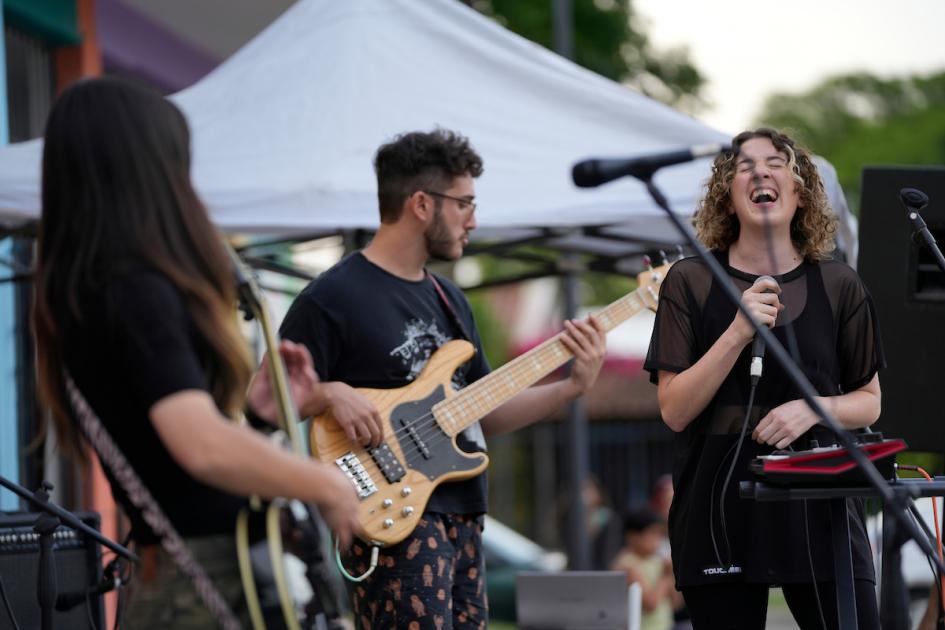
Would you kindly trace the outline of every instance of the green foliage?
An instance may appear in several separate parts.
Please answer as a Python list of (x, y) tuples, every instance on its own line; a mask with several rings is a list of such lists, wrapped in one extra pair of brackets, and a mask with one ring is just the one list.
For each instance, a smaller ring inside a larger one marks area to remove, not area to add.
[[(518, 247), (516, 253), (520, 255), (521, 259), (505, 259), (486, 255), (478, 256), (477, 260), (483, 281), (494, 280), (532, 273), (546, 269), (548, 264), (560, 258), (561, 254), (554, 250), (533, 246)], [(625, 295), (636, 288), (636, 279), (607, 273), (585, 272), (580, 274), (580, 304), (604, 306)], [(589, 256), (582, 256), (578, 263), (583, 267), (589, 262)]]
[[(573, 3), (574, 60), (580, 65), (611, 79), (629, 84), (652, 97), (691, 113), (696, 112), (705, 105), (700, 95), (705, 79), (690, 59), (687, 49), (654, 50), (645, 32), (640, 28), (630, 0), (578, 0)], [(467, 0), (473, 7), (514, 32), (549, 49), (554, 50), (551, 2), (547, 0)]]
[(862, 168), (867, 165), (894, 164), (910, 165), (945, 164), (945, 71), (928, 76), (883, 79), (863, 73), (830, 78), (804, 94), (774, 94), (767, 99), (759, 123), (785, 130), (815, 152), (827, 158), (835, 167), (852, 209), (858, 213)]
[[(922, 452), (909, 450), (897, 455), (897, 463), (901, 465), (911, 465), (919, 467), (925, 470), (931, 476), (941, 475), (945, 470), (943, 467), (943, 455), (938, 453)], [(911, 478), (916, 477), (921, 477), (920, 473), (901, 471), (900, 476)]]
[(606, 306), (632, 291), (636, 288), (636, 282), (633, 278), (602, 273), (584, 273), (581, 278), (581, 286), (582, 304), (590, 305)]

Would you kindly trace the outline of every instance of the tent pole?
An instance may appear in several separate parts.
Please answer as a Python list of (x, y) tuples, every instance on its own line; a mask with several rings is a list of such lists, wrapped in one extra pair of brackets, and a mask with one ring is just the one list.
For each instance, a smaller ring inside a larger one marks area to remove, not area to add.
[(572, 0), (551, 0), (552, 4), (552, 17), (554, 33), (553, 34), (555, 51), (563, 57), (573, 60), (573, 11)]
[[(589, 464), (587, 419), (582, 398), (577, 398), (568, 405), (566, 424), (566, 439), (567, 449), (569, 501), (567, 536), (567, 549), (569, 560), (569, 568), (576, 570), (587, 570), (591, 568), (590, 547), (587, 530), (586, 507), (583, 498), (583, 491), (586, 481)], [(575, 318), (579, 302), (578, 274), (574, 269), (577, 256), (569, 253), (564, 259), (569, 268), (564, 278), (565, 318), (571, 319)]]
[[(586, 482), (589, 458), (587, 422), (583, 401), (579, 398), (570, 403), (567, 410), (566, 429), (568, 473), (569, 502), (567, 536), (567, 548), (570, 569), (586, 570), (591, 568), (589, 543), (583, 496), (583, 489)], [(552, 0), (552, 11), (554, 44), (556, 52), (566, 58), (573, 59), (573, 11), (572, 0)], [(564, 277), (565, 318), (571, 319), (575, 317), (578, 306), (578, 275), (574, 269), (578, 262), (576, 254), (567, 254), (563, 260), (568, 270)]]

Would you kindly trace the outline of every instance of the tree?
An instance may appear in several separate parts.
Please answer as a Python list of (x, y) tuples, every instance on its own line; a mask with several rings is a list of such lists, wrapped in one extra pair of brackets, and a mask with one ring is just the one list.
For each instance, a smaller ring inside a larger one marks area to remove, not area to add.
[[(632, 7), (631, 0), (579, 0), (573, 3), (574, 55), (576, 63), (609, 78), (629, 85), (652, 97), (689, 113), (695, 113), (705, 105), (700, 93), (706, 80), (689, 58), (688, 50), (681, 48), (659, 51), (654, 50)], [(553, 32), (551, 0), (463, 0), (475, 9), (491, 17), (507, 28), (553, 51)]]
[(831, 77), (804, 94), (772, 94), (765, 102), (759, 123), (788, 131), (815, 152), (824, 156), (833, 164), (853, 210), (858, 213), (861, 171), (864, 166), (880, 164), (945, 164), (945, 71), (927, 76), (883, 79), (864, 73)]

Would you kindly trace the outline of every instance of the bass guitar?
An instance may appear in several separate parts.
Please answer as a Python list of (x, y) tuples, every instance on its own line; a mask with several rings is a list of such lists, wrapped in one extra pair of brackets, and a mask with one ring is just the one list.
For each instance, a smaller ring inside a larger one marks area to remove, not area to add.
[[(310, 435), (313, 454), (323, 462), (338, 466), (348, 477), (359, 495), (359, 537), (373, 545), (386, 546), (400, 542), (415, 528), (431, 494), (440, 483), (467, 479), (481, 473), (489, 464), (485, 453), (467, 453), (456, 447), (456, 435), (572, 358), (571, 353), (561, 341), (560, 333), (461, 390), (454, 392), (450, 384), (453, 372), (474, 354), (474, 346), (465, 340), (453, 340), (443, 345), (433, 354), (416, 380), (405, 387), (390, 389), (357, 389), (377, 407), (382, 419), (385, 439), (377, 447), (365, 447), (352, 443), (329, 411), (312, 420)], [(597, 314), (598, 321), (609, 331), (642, 310), (657, 308), (659, 287), (671, 262), (651, 269), (637, 275), (638, 288), (609, 305)]]

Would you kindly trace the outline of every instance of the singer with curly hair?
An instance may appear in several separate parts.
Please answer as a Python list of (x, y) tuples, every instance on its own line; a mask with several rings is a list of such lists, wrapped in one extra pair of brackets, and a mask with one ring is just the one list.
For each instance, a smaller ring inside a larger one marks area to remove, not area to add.
[[(727, 299), (700, 258), (689, 258), (676, 263), (666, 275), (645, 367), (656, 384), (663, 421), (675, 431), (674, 496), (669, 520), (674, 570), (696, 628), (765, 628), (769, 586), (780, 585), (795, 619), (802, 628), (838, 627), (828, 508), (824, 502), (758, 502), (738, 497), (738, 481), (749, 478), (748, 464), (753, 458), (773, 451), (833, 442), (776, 361), (768, 360), (755, 390), (748, 372), (754, 331), (749, 321)], [(880, 415), (880, 387), (877, 373), (884, 361), (874, 309), (867, 290), (853, 269), (830, 258), (837, 222), (827, 202), (823, 184), (809, 153), (784, 134), (763, 127), (734, 137), (733, 151), (716, 157), (706, 192), (694, 220), (697, 234), (742, 293), (743, 304), (787, 346), (791, 336), (795, 337), (801, 368), (821, 397), (822, 402), (847, 430), (869, 427)], [(849, 501), (859, 628), (878, 628), (873, 571), (860, 501)]]

